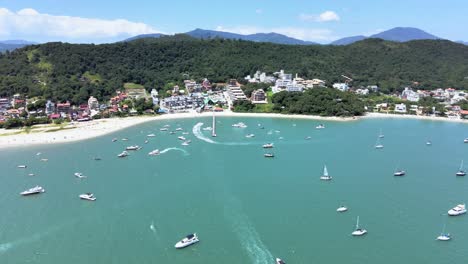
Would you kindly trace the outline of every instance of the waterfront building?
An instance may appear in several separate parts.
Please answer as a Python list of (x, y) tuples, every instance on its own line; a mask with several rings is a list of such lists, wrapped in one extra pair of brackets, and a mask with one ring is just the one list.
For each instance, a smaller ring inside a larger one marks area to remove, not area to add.
[(407, 100), (411, 102), (418, 102), (420, 98), (418, 93), (414, 91), (407, 87), (406, 87), (402, 93), (401, 95), (401, 99)]
[(400, 104), (396, 104), (395, 106), (395, 110), (393, 110), (397, 113), (405, 113), (407, 112), (406, 105), (402, 103)]
[(70, 102), (66, 101), (68, 102), (62, 103), (58, 103), (56, 107), (58, 113), (69, 113), (71, 107)]
[(260, 89), (253, 91), (251, 97), (251, 102), (255, 104), (258, 104), (267, 103), (266, 94), (264, 90), (263, 89)]
[(150, 94), (152, 99), (153, 105), (159, 105), (158, 91), (157, 90), (153, 88), (154, 89), (152, 89)]
[[(232, 102), (240, 100), (247, 100), (247, 98), (241, 88), (238, 85), (230, 85), (233, 84), (232, 79), (229, 86), (228, 84), (227, 91), (229, 96)], [(237, 80), (236, 83), (237, 84)]]

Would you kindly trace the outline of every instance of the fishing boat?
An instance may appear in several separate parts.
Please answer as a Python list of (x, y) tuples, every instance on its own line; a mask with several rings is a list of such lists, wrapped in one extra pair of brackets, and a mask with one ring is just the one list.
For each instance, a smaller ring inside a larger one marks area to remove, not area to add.
[(248, 138), (252, 138), (256, 136), (253, 134), (248, 134), (244, 137)]
[(276, 258), (276, 264), (286, 264), (286, 262), (285, 262), (279, 258)]
[(448, 215), (451, 216), (456, 216), (461, 215), (466, 213), (467, 211), (465, 207), (465, 204), (458, 204), (458, 205), (448, 211)]
[(375, 146), (376, 149), (383, 149), (384, 147), (382, 143), (380, 142), (380, 138), (377, 138), (377, 140)]
[(126, 147), (126, 150), (132, 150), (132, 151), (141, 149), (141, 147), (137, 145), (132, 145), (134, 146), (130, 146)]
[(213, 137), (217, 137), (216, 130), (216, 124), (215, 113), (213, 109), (212, 124), (212, 131), (211, 136)]
[(367, 232), (368, 231), (359, 227), (359, 217), (358, 215), (357, 220), (355, 231), (352, 232), (352, 235), (355, 236), (361, 236), (366, 234)]
[(194, 244), (198, 242), (199, 242), (199, 240), (195, 232), (194, 234), (190, 234), (188, 235), (184, 238), (175, 244), (175, 248), (178, 249), (184, 248)]
[(155, 137), (157, 135), (153, 134), (148, 134), (147, 137)]
[(118, 154), (119, 159), (120, 158), (126, 157), (130, 154), (126, 151), (121, 152), (123, 153)]
[(25, 165), (18, 165), (17, 168), (27, 168), (27, 166)]
[(462, 159), (460, 167), (457, 173), (456, 172), (456, 176), (465, 176), (466, 174), (466, 169), (465, 171), (463, 161)]
[(32, 188), (31, 188), (20, 193), (21, 195), (25, 196), (29, 195), (38, 194), (45, 192), (44, 188), (40, 186), (36, 186)]
[(382, 138), (384, 138), (384, 134), (382, 133), (382, 129), (380, 129), (379, 136), (377, 137)]
[(269, 143), (265, 144), (261, 147), (266, 148), (273, 148), (273, 146), (274, 148), (273, 143)]
[(318, 124), (320, 125), (316, 126), (316, 129), (324, 129), (325, 127), (325, 125), (323, 124)]
[(323, 174), (320, 178), (320, 180), (322, 180), (327, 181), (332, 180), (332, 176), (329, 175), (328, 172), (326, 165), (325, 165), (323, 170)]
[(345, 212), (349, 209), (347, 207), (342, 205), (343, 206), (341, 206), (335, 210), (338, 212)]
[(94, 193), (87, 193), (79, 195), (79, 198), (85, 200), (92, 201), (96, 201), (96, 197), (92, 194)]
[(86, 178), (86, 176), (85, 176), (81, 173), (79, 172), (77, 172), (73, 174), (76, 176), (76, 177), (81, 179), (82, 178)]
[(266, 153), (265, 152), (264, 157), (269, 158), (273, 158), (274, 156), (274, 154), (272, 153)]

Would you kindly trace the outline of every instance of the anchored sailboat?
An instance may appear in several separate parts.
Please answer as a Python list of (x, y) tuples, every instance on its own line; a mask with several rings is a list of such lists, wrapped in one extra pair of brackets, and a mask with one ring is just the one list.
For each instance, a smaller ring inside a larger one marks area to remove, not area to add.
[(384, 147), (382, 143), (380, 141), (380, 137), (378, 137), (376, 142), (375, 147), (377, 149), (383, 149)]
[(217, 137), (216, 130), (216, 124), (215, 113), (213, 109), (212, 125), (212, 137)]
[(451, 237), (449, 233), (445, 233), (446, 224), (444, 220), (443, 228), (441, 233), (436, 239), (440, 241), (447, 241), (451, 239)]
[(384, 134), (382, 133), (382, 129), (380, 129), (379, 138), (384, 138)]
[(327, 181), (332, 180), (332, 176), (329, 175), (328, 172), (326, 165), (324, 167), (323, 174), (320, 178), (320, 180), (324, 180)]
[(466, 170), (464, 168), (463, 161), (462, 159), (460, 167), (457, 173), (456, 172), (456, 176), (465, 176), (466, 174)]
[(355, 236), (361, 236), (367, 233), (367, 230), (363, 229), (359, 227), (359, 217), (358, 215), (357, 220), (355, 231), (352, 232), (352, 235)]

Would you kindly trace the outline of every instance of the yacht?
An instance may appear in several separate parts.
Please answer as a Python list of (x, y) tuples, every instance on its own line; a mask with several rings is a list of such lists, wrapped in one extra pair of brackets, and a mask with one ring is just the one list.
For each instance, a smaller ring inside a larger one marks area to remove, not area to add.
[(182, 136), (179, 136), (178, 139), (184, 141), (186, 140), (186, 138)]
[(18, 165), (17, 168), (27, 168), (27, 166), (25, 165)]
[(118, 157), (121, 158), (125, 157), (129, 155), (127, 151), (123, 151), (122, 153), (118, 154)]
[(468, 138), (465, 138), (464, 141), (464, 143), (468, 143)]
[(126, 150), (137, 150), (141, 149), (141, 147), (137, 145), (133, 145), (135, 146), (130, 146), (126, 147)]
[(180, 128), (180, 127), (175, 130), (177, 131), (182, 131), (183, 129), (184, 128)]
[(248, 138), (252, 138), (256, 136), (253, 134), (249, 134), (244, 137)]
[(323, 129), (326, 127), (322, 124), (318, 124), (320, 125), (316, 126), (316, 129)]
[(456, 176), (465, 176), (466, 174), (466, 170), (464, 168), (463, 161), (462, 159), (460, 167), (457, 173), (456, 172)]
[(406, 173), (404, 170), (398, 169), (394, 172), (394, 176), (404, 176)]
[(112, 141), (112, 142), (116, 142), (118, 139), (117, 138), (113, 138)]
[(148, 153), (148, 155), (153, 156), (159, 155), (160, 153), (159, 149), (156, 149)]
[(339, 209), (338, 207), (336, 211), (339, 212), (345, 212), (349, 209), (348, 208), (342, 205), (341, 207), (340, 205)]
[(191, 142), (191, 140), (186, 140), (188, 141), (185, 141), (181, 144), (184, 146), (188, 146)]
[(157, 135), (153, 134), (148, 134), (147, 137), (155, 137)]
[(124, 141), (128, 141), (128, 138), (123, 138), (120, 140)]
[(81, 179), (82, 178), (86, 178), (86, 176), (85, 176), (81, 173), (79, 172), (77, 172), (73, 174), (76, 176), (76, 177)]
[(359, 217), (358, 215), (357, 220), (355, 231), (352, 232), (352, 235), (355, 236), (361, 236), (366, 234), (367, 232), (368, 231), (359, 227)]
[(85, 200), (91, 201), (95, 201), (96, 199), (96, 197), (91, 193), (87, 193), (79, 195), (79, 198)]
[(461, 215), (466, 213), (467, 211), (465, 207), (465, 204), (460, 204), (456, 206), (448, 211), (448, 215), (451, 216), (456, 216)]
[(375, 146), (376, 149), (383, 149), (384, 147), (382, 143), (380, 142), (380, 138), (378, 138), (376, 143)]
[(233, 124), (232, 127), (242, 128), (246, 128), (247, 126), (245, 123), (241, 122), (235, 124)]
[(286, 262), (285, 262), (279, 258), (276, 258), (276, 264), (286, 264)]
[(266, 153), (265, 152), (264, 157), (271, 158), (275, 157), (274, 156), (274, 154), (272, 153)]
[(36, 186), (32, 188), (31, 188), (20, 193), (21, 195), (25, 196), (35, 194), (39, 194), (45, 192), (44, 188), (40, 186)]
[(268, 143), (266, 144), (265, 144), (261, 147), (266, 148), (273, 148), (273, 143)]
[(324, 180), (327, 181), (332, 180), (332, 175), (331, 177), (328, 173), (327, 167), (325, 165), (324, 167), (323, 174), (320, 178), (320, 180)]
[(164, 128), (166, 127), (162, 128), (161, 127), (160, 131), (168, 131), (168, 128)]
[(175, 248), (178, 249), (184, 248), (196, 243), (200, 241), (199, 240), (195, 232), (194, 234), (190, 234), (188, 235), (184, 238), (175, 244)]

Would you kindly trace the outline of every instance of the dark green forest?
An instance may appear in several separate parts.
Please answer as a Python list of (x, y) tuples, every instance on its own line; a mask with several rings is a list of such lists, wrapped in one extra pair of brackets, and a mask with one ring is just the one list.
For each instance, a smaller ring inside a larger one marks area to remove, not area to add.
[(83, 44), (50, 43), (39, 45), (34, 45), (0, 55), (0, 96), (9, 96), (17, 93), (26, 94), (30, 97), (38, 96), (59, 101), (69, 100), (73, 103), (82, 103), (91, 95), (101, 100), (109, 98), (118, 89), (122, 89), (124, 83), (134, 83), (143, 85), (148, 91), (152, 88), (162, 89), (169, 82), (181, 84), (184, 79), (189, 78), (199, 80), (206, 77), (213, 82), (224, 82), (232, 78), (240, 79), (259, 70), (271, 73), (283, 69), (289, 73), (298, 73), (300, 77), (324, 79), (329, 84), (338, 81), (343, 81), (340, 76), (345, 75), (353, 78), (353, 86), (378, 84), (385, 93), (411, 85), (419, 89), (431, 89), (439, 87), (468, 87), (468, 46), (443, 40), (426, 40), (401, 43), (391, 42), (375, 39), (369, 39), (346, 46), (323, 46), (317, 45), (299, 46), (220, 39), (201, 40), (193, 39), (184, 35), (177, 36), (100, 45)]

